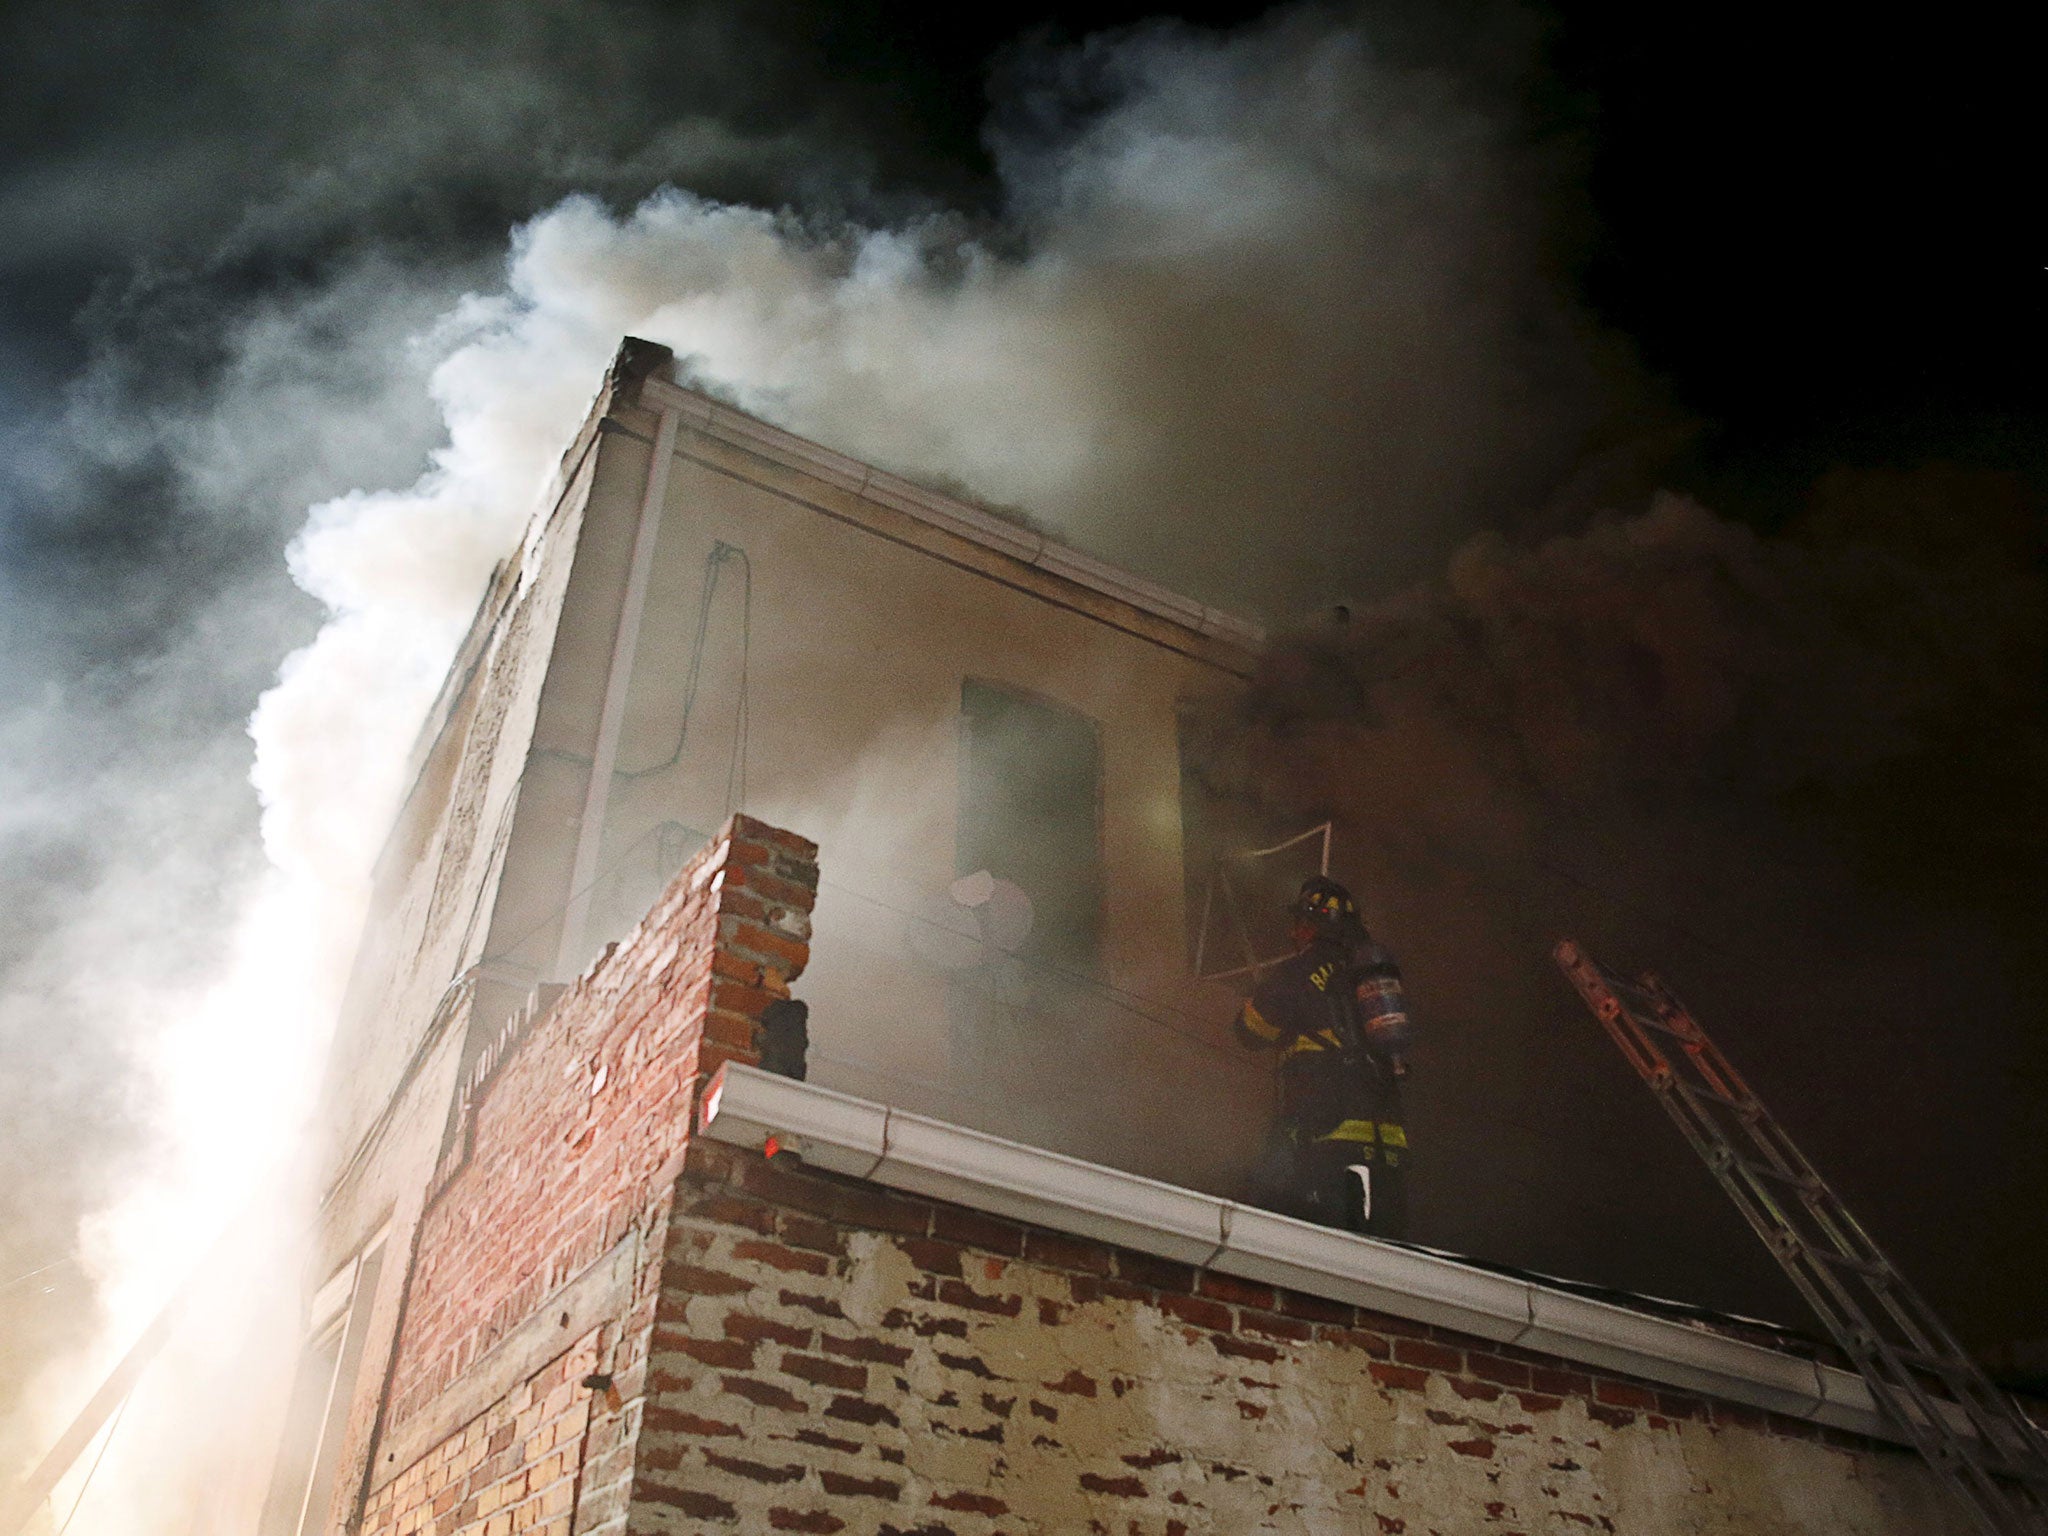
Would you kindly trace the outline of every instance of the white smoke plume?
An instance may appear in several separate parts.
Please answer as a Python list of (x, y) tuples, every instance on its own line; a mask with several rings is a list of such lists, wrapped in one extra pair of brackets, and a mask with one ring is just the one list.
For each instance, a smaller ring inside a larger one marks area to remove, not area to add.
[[(1041, 62), (999, 147), (1008, 211), (993, 224), (933, 212), (891, 224), (832, 223), (665, 190), (624, 211), (573, 196), (516, 230), (502, 277), (451, 301), (449, 274), (372, 261), (313, 296), (253, 315), (232, 338), (239, 360), (221, 396), (155, 432), (192, 495), (222, 499), (322, 480), (359, 452), (386, 474), (438, 415), (446, 436), (414, 485), (321, 499), (291, 549), (292, 576), (326, 613), (316, 637), (289, 657), (250, 722), (266, 864), (248, 876), (216, 970), (167, 987), (144, 966), (93, 975), (94, 1005), (128, 1019), (148, 1108), (123, 1195), (88, 1221), (85, 1248), (106, 1318), (95, 1348), (46, 1371), (31, 1399), (30, 1443), (61, 1421), (298, 1136), (410, 742), (493, 562), (510, 552), (619, 339), (633, 333), (673, 346), (693, 379), (807, 436), (1029, 514), (1077, 544), (1208, 596), (1276, 615), (1425, 570), (1496, 504), (1536, 496), (1569, 465), (1599, 413), (1602, 383), (1575, 316), (1547, 282), (1542, 217), (1549, 168), (1452, 78), (1384, 64), (1359, 25), (1314, 11), (1227, 39), (1162, 25)], [(240, 1514), (204, 1507), (178, 1405), (206, 1375), (189, 1348), (159, 1368), (194, 1373), (139, 1395), (73, 1530), (83, 1536), (236, 1529)], [(134, 912), (135, 893), (102, 892), (105, 910)]]

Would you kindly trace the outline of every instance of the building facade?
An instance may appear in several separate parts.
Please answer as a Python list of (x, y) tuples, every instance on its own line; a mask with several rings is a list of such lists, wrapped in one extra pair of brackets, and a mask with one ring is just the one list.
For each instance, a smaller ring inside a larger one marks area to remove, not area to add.
[[(498, 571), (423, 735), (413, 789), (393, 831), (329, 1073), (327, 1173), (309, 1270), (307, 1338), (262, 1532), (876, 1531), (1612, 1530), (1901, 1531), (1939, 1523), (1922, 1470), (1887, 1444), (1854, 1379), (1800, 1358), (1618, 1310), (1532, 1333), (1539, 1287), (1506, 1294), (1505, 1314), (1445, 1299), (1479, 1272), (1409, 1266), (1391, 1249), (1231, 1206), (1265, 1126), (1265, 1083), (1226, 1044), (1231, 994), (1190, 976), (1189, 836), (1179, 738), (1181, 711), (1249, 674), (1260, 638), (1252, 626), (1067, 550), (1029, 526), (843, 458), (671, 382), (665, 350), (626, 343), (519, 554)], [(743, 1099), (761, 1011), (792, 991), (810, 1006), (810, 1072), (782, 1141), (705, 1101), (721, 1066)], [(997, 1168), (979, 1181), (851, 1161), (821, 1128), (872, 1115)], [(1264, 1236), (1256, 1253), (1110, 1215), (1151, 1199)]]

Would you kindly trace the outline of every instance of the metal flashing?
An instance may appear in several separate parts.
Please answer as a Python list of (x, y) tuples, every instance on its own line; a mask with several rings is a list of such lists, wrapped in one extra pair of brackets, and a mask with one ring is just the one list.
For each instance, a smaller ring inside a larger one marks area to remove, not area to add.
[(1892, 1441), (1902, 1441), (1855, 1374), (1699, 1328), (1468, 1265), (1425, 1251), (1323, 1227), (1024, 1145), (730, 1062), (720, 1069), (704, 1096), (699, 1130), (713, 1140), (758, 1151), (771, 1134), (815, 1166), (1067, 1233), (1461, 1332), (1711, 1397)]

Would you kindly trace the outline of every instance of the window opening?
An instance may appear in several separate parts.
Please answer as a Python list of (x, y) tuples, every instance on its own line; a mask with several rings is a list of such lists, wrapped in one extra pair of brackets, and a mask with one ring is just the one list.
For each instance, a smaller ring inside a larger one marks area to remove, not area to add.
[(962, 756), (956, 864), (962, 877), (985, 872), (1019, 887), (1031, 901), (1030, 929), (1016, 949), (1019, 956), (1055, 967), (1093, 973), (1100, 963), (1103, 875), (1100, 850), (1101, 744), (1095, 721), (1047, 700), (970, 678), (962, 690)]
[(309, 1335), (294, 1381), (278, 1458), (259, 1524), (259, 1536), (314, 1536), (321, 1531), (334, 1490), (355, 1380), (364, 1351), (368, 1315), (376, 1294), (385, 1246), (381, 1240), (335, 1275), (314, 1298)]

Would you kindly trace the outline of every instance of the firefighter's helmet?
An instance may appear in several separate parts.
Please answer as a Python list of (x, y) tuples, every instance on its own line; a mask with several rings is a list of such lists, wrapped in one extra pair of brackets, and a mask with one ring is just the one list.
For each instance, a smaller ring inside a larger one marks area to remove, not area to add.
[(1312, 876), (1304, 881), (1289, 911), (1295, 918), (1312, 926), (1320, 933), (1333, 936), (1358, 931), (1363, 928), (1356, 903), (1348, 889), (1340, 883), (1325, 876)]

